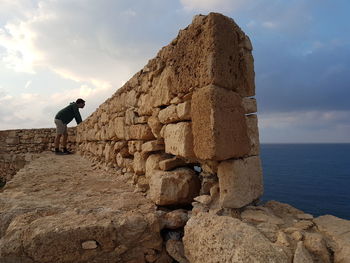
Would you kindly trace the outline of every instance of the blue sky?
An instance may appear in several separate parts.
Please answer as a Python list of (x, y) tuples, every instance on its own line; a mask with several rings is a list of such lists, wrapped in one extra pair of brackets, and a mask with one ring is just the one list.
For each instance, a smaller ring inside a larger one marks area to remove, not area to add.
[(0, 0), (0, 129), (53, 127), (53, 117), (58, 110), (77, 98), (82, 97), (87, 100), (87, 106), (81, 112), (84, 119), (153, 57), (161, 47), (168, 44), (177, 34), (179, 30), (190, 24), (193, 16), (200, 13), (204, 14), (213, 11), (222, 13), (233, 18), (236, 22), (252, 40), (255, 64), (260, 136), (261, 142), (350, 142), (350, 104), (348, 99), (350, 91), (350, 23), (347, 17), (350, 10), (350, 2), (343, 0), (288, 0), (137, 0)]

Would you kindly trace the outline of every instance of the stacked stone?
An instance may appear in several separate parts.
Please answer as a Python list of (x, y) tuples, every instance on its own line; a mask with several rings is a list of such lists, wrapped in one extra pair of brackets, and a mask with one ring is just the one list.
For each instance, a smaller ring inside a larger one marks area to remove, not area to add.
[[(56, 133), (56, 129), (50, 128), (45, 128), (41, 129), (28, 129), (8, 130), (0, 131), (0, 177), (2, 181), (7, 181), (11, 179), (13, 175), (27, 163), (35, 158), (35, 154), (50, 150), (54, 148), (54, 140)], [(75, 128), (69, 128), (68, 131), (69, 135), (68, 140), (68, 147), (75, 150)]]
[(95, 111), (77, 130), (77, 140), (81, 153), (95, 161), (119, 169), (123, 173), (133, 174), (135, 182), (141, 191), (147, 191), (151, 199), (158, 205), (175, 205), (190, 204), (195, 196), (202, 195), (201, 200), (228, 208), (240, 208), (259, 198), (263, 192), (261, 167), (259, 156), (259, 140), (257, 124), (255, 92), (252, 47), (249, 39), (232, 20), (220, 14), (211, 13), (207, 16), (196, 16), (190, 26), (180, 31), (178, 35), (169, 45), (162, 48), (155, 58), (150, 60), (147, 65)]

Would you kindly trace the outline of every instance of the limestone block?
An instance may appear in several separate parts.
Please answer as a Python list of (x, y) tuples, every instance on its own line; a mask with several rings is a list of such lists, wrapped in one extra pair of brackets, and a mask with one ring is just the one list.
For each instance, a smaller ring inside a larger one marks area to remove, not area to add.
[(184, 263), (189, 263), (189, 262), (184, 255), (184, 250), (183, 243), (179, 240), (175, 240), (169, 239), (171, 240), (166, 241), (166, 250), (171, 257), (177, 261), (175, 262)]
[(163, 126), (159, 120), (157, 116), (151, 116), (148, 120), (147, 122), (149, 126), (150, 127), (153, 134), (156, 138), (160, 138), (160, 132)]
[(133, 169), (135, 174), (140, 175), (145, 174), (146, 172), (146, 161), (149, 155), (148, 153), (136, 152), (135, 151), (133, 162)]
[(141, 141), (128, 141), (128, 149), (129, 153), (133, 155), (134, 153), (138, 151), (140, 152), (142, 149), (142, 144), (145, 142)]
[(241, 105), (241, 98), (237, 93), (213, 85), (209, 85), (196, 91), (193, 95), (191, 104), (192, 125), (194, 141), (194, 152), (199, 159), (208, 160), (208, 159), (217, 160), (223, 160), (232, 158), (243, 157), (250, 151), (249, 139), (247, 133), (247, 126), (243, 109)]
[(150, 198), (158, 205), (171, 205), (190, 204), (193, 200), (194, 197), (198, 195), (200, 187), (200, 183), (199, 179), (193, 170), (186, 168), (179, 168), (172, 171), (154, 171), (151, 177), (150, 182)]
[(178, 210), (174, 210), (167, 213), (161, 218), (162, 220), (163, 227), (169, 229), (176, 229), (184, 227), (189, 218), (189, 216), (187, 212), (187, 210), (181, 209), (176, 209)]
[(8, 144), (15, 145), (15, 144), (19, 144), (20, 140), (19, 141), (19, 137), (9, 137), (8, 139), (7, 137), (5, 142)]
[(334, 251), (334, 262), (339, 263), (344, 262), (348, 262), (350, 258), (350, 221), (346, 220), (330, 215), (326, 215), (318, 217), (313, 220), (317, 226), (318, 230), (327, 237), (332, 240), (333, 247), (332, 248)]
[(321, 234), (317, 233), (310, 233), (306, 232), (305, 235), (304, 246), (311, 252), (321, 258), (322, 262), (329, 263), (331, 262), (330, 256), (328, 251), (327, 246), (325, 239)]
[(164, 141), (162, 140), (151, 140), (153, 141), (149, 141), (143, 144), (142, 145), (142, 152), (153, 152), (157, 151), (164, 150)]
[(119, 117), (115, 118), (113, 122), (114, 122), (114, 130), (117, 138), (120, 139), (125, 139), (125, 124), (124, 117)]
[(259, 157), (255, 156), (242, 159), (222, 161), (219, 165), (218, 170), (218, 174), (220, 190), (220, 203), (222, 207), (231, 208), (239, 208), (244, 206), (259, 198), (263, 192), (262, 172), (261, 163)]
[(260, 145), (259, 137), (258, 122), (257, 115), (254, 114), (246, 116), (247, 132), (250, 144), (250, 150), (248, 154), (249, 156), (258, 155), (260, 151), (259, 149)]
[(123, 157), (119, 152), (116, 156), (116, 162), (119, 167), (126, 168), (132, 168), (133, 170), (133, 159), (129, 158), (123, 158)]
[(257, 111), (257, 105), (256, 100), (255, 98), (245, 97), (242, 100), (242, 104), (244, 111), (245, 115), (246, 114), (256, 113)]
[(175, 105), (171, 105), (161, 110), (160, 111), (158, 115), (159, 121), (164, 124), (165, 124), (178, 121), (178, 118), (176, 110), (176, 106)]
[(151, 140), (155, 138), (152, 132), (150, 127), (146, 124), (136, 124), (138, 125), (133, 125), (129, 127), (127, 135), (128, 139), (143, 140)]
[(191, 120), (191, 102), (189, 101), (187, 101), (177, 105), (176, 108), (177, 115), (179, 120)]
[(137, 111), (140, 116), (143, 115), (152, 115), (152, 104), (150, 103), (152, 98), (151, 94), (149, 93), (145, 94), (140, 95), (137, 105), (138, 107)]
[(310, 254), (304, 246), (302, 241), (299, 241), (297, 244), (297, 248), (296, 248), (293, 260), (293, 263), (312, 263), (314, 262), (311, 255)]
[(154, 107), (164, 106), (165, 105), (169, 105), (171, 100), (173, 96), (171, 92), (172, 89), (175, 84), (172, 80), (175, 78), (175, 73), (173, 67), (169, 66), (167, 66), (162, 72), (160, 76), (153, 89), (151, 89), (150, 94), (150, 100), (147, 102), (149, 103)]
[(186, 163), (183, 159), (177, 158), (175, 155), (175, 157), (168, 159), (163, 160), (159, 162), (159, 168), (164, 171), (172, 170), (172, 169), (186, 165)]
[(146, 161), (146, 177), (148, 177), (150, 178), (154, 172), (155, 171), (159, 170), (159, 163), (163, 160), (169, 158), (166, 154), (153, 154), (149, 156)]
[(128, 109), (125, 113), (125, 124), (127, 125), (131, 125), (135, 124), (135, 120), (136, 116), (135, 112), (131, 109)]
[(149, 116), (139, 116), (141, 117), (136, 117), (135, 120), (135, 124), (147, 124)]
[(164, 134), (165, 148), (165, 152), (175, 155), (183, 157), (188, 158), (194, 157), (193, 146), (193, 138), (191, 126), (191, 123), (187, 122), (180, 122), (176, 124), (169, 124), (165, 127)]
[(222, 216), (206, 213), (201, 213), (196, 216), (192, 216), (185, 226), (185, 232), (183, 240), (186, 258), (192, 263), (237, 262), (272, 262), (285, 263), (290, 262), (284, 251), (264, 237), (256, 228), (245, 223), (235, 218), (227, 216)]

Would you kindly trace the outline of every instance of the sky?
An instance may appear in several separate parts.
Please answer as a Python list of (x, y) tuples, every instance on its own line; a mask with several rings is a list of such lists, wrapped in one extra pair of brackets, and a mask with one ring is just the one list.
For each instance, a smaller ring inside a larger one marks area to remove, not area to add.
[[(344, 0), (157, 0), (0, 0), (0, 130), (13, 129), (54, 127), (53, 119), (58, 110), (80, 97), (86, 99), (86, 107), (80, 111), (83, 119), (87, 117), (151, 59), (155, 56), (160, 48), (170, 43), (180, 30), (190, 24), (194, 15), (219, 12), (232, 18), (252, 40), (255, 64), (260, 142), (265, 143), (311, 143), (350, 142), (350, 21), (348, 17), (350, 1)], [(75, 126), (74, 120), (69, 126)]]

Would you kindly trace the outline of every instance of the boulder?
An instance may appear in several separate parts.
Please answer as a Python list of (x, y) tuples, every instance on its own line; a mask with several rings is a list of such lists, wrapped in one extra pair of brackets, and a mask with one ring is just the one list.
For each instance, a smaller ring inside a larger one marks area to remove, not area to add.
[(200, 213), (196, 216), (191, 217), (185, 227), (185, 232), (183, 240), (186, 258), (192, 263), (233, 262), (273, 262), (278, 263), (289, 262), (288, 257), (280, 248), (272, 243), (266, 238), (255, 228), (243, 222), (238, 219), (226, 216), (221, 216), (205, 213)]
[(226, 160), (226, 159), (242, 157), (248, 153), (250, 149), (249, 140), (247, 133), (247, 126), (241, 102), (240, 96), (236, 93), (213, 85), (209, 85), (196, 91), (192, 97), (191, 107), (192, 127), (194, 142), (194, 152), (199, 159), (208, 160)]
[(177, 155), (181, 157), (188, 158), (194, 157), (193, 146), (193, 138), (192, 134), (191, 123), (187, 122), (180, 122), (175, 124), (169, 124), (165, 126), (164, 132), (165, 152), (170, 154)]
[(239, 208), (244, 206), (259, 198), (263, 192), (262, 172), (261, 163), (258, 156), (248, 157), (248, 158), (233, 160), (224, 161), (219, 164), (218, 170), (218, 174), (220, 190), (220, 202), (222, 207), (233, 208)]
[(179, 168), (172, 171), (153, 171), (150, 181), (150, 198), (158, 205), (171, 205), (190, 204), (193, 200), (194, 197), (198, 195), (200, 187), (200, 183), (199, 179), (193, 170), (186, 168)]
[(325, 235), (333, 241), (333, 245), (332, 249), (334, 250), (334, 263), (345, 263), (350, 262), (350, 221), (348, 220), (341, 219), (331, 215), (325, 215), (316, 218), (313, 220), (320, 232)]

